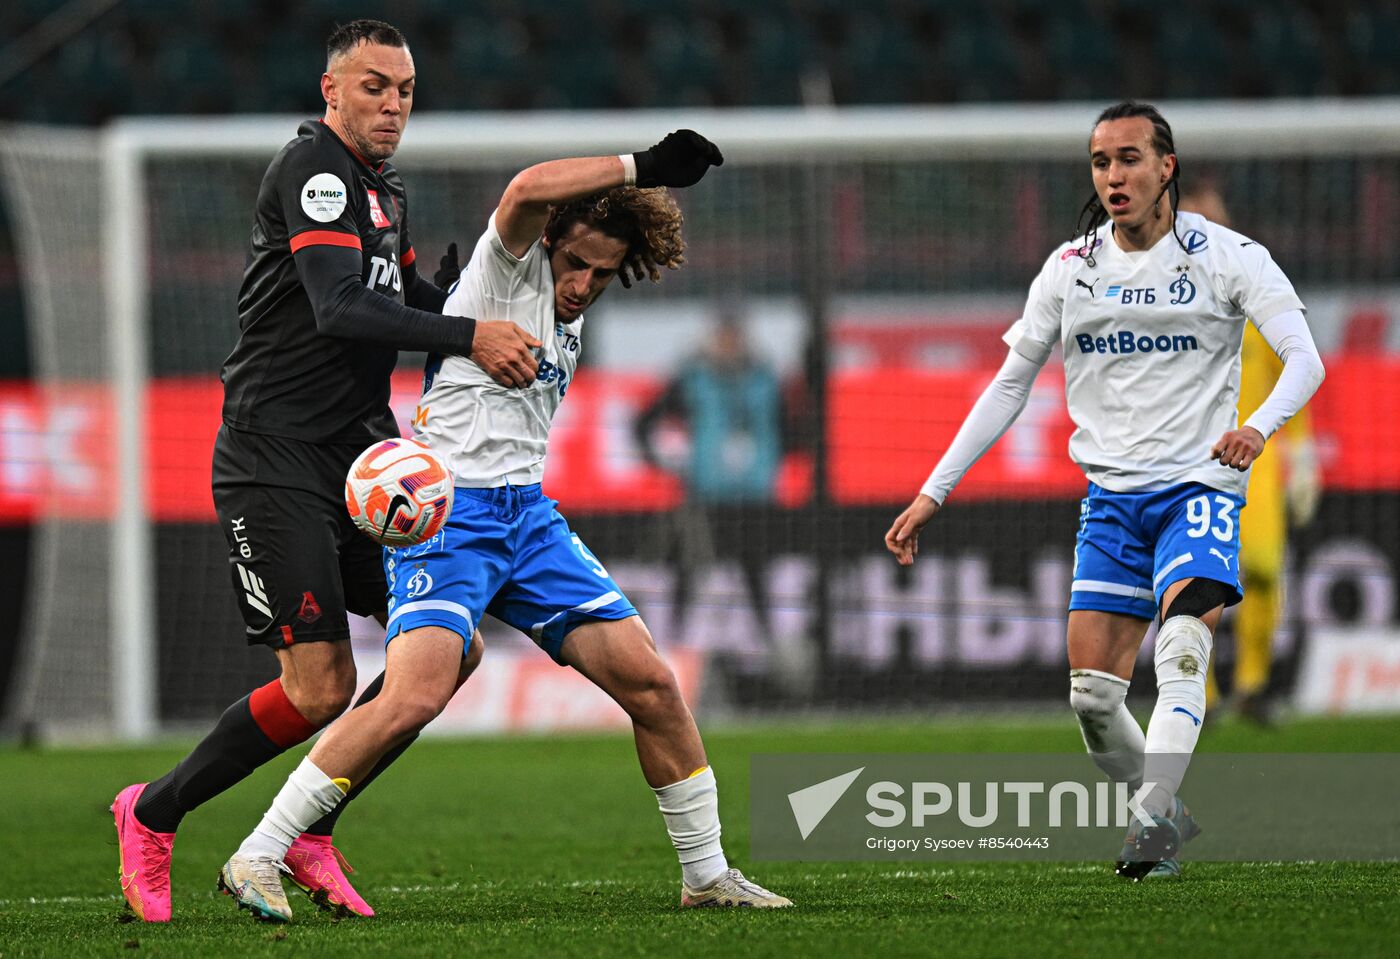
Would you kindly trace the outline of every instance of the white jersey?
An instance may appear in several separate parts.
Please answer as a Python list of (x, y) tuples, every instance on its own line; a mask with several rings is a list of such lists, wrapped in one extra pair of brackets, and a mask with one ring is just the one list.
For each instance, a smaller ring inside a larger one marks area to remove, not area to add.
[(1241, 343), (1246, 317), (1258, 326), (1285, 311), (1304, 309), (1292, 286), (1262, 245), (1193, 213), (1176, 216), (1185, 250), (1170, 231), (1149, 250), (1129, 254), (1118, 247), (1108, 223), (1096, 233), (1091, 268), (1077, 239), (1053, 252), (1032, 284), (1024, 314), (1003, 337), (1016, 352), (1037, 363), (1044, 363), (1057, 341), (1063, 345), (1068, 412), (1076, 427), (1068, 452), (1094, 483), (1116, 492), (1153, 490), (1192, 481), (1244, 496), (1249, 476), (1211, 461), (1210, 448), (1222, 434), (1237, 427)]
[(481, 488), (538, 483), (542, 480), (551, 421), (573, 378), (581, 347), (582, 316), (567, 325), (557, 322), (554, 307), (554, 282), (547, 252), (539, 239), (519, 259), (507, 251), (496, 229), (494, 212), (461, 277), (445, 303), (443, 314), (469, 316), (481, 321), (512, 321), (544, 344), (536, 353), (539, 363), (536, 381), (524, 389), (502, 387), (477, 364), (466, 357), (454, 356), (431, 360), (424, 379), (424, 390), (414, 422), (416, 436), (446, 458), (457, 486)]

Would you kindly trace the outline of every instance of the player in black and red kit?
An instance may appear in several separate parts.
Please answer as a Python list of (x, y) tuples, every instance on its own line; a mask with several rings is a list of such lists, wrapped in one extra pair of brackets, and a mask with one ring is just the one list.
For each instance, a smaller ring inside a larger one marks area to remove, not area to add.
[[(229, 546), (230, 570), (251, 645), (269, 645), (279, 657), (282, 676), (229, 707), (212, 731), (176, 767), (159, 779), (126, 787), (113, 803), (121, 853), (121, 882), (128, 904), (145, 921), (169, 921), (169, 867), (174, 834), (182, 816), (329, 723), (348, 706), (357, 684), (346, 613), (384, 616), (386, 587), (379, 546), (356, 532), (343, 505), (344, 476), (365, 446), (400, 433), (389, 407), (390, 377), (400, 349), (469, 356), (504, 386), (525, 386), (534, 380), (538, 342), (512, 323), (440, 315), (447, 293), (419, 275), (409, 235), (407, 196), (398, 174), (387, 162), (397, 148), (412, 105), (415, 66), (401, 32), (380, 21), (359, 20), (336, 29), (330, 38), (321, 89), (328, 108), (321, 120), (307, 122), (273, 160), (260, 186), (249, 254), (238, 301), (240, 337), (222, 372), (226, 398), (213, 461), (213, 500)], [(338, 810), (308, 830), (285, 859), (291, 877), (320, 903), (341, 913), (374, 914), (348, 883), (330, 836)], [(481, 655), (479, 635), (464, 658), (458, 680), (463, 682)], [(377, 695), (383, 677), (370, 684), (361, 703)]]

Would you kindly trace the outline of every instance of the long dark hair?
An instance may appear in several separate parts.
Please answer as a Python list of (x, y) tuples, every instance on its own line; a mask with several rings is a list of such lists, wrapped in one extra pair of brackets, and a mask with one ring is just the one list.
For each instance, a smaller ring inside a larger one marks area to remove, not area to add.
[[(1120, 119), (1141, 117), (1149, 120), (1153, 128), (1152, 146), (1160, 156), (1175, 155), (1173, 134), (1170, 126), (1158, 110), (1152, 105), (1131, 100), (1125, 100), (1107, 108), (1097, 118), (1094, 127), (1104, 122)], [(1093, 254), (1094, 233), (1110, 216), (1095, 191), (1083, 207), (1076, 224), (1075, 234), (1083, 237), (1082, 256), (1089, 267), (1097, 265)], [(1179, 157), (1170, 178), (1159, 194), (1157, 201), (1170, 189), (1173, 194), (1171, 205), (1172, 232), (1182, 250), (1187, 250), (1185, 243), (1176, 231), (1176, 212), (1179, 205), (1179, 183), (1181, 168)], [(1087, 225), (1081, 230), (1087, 216)]]

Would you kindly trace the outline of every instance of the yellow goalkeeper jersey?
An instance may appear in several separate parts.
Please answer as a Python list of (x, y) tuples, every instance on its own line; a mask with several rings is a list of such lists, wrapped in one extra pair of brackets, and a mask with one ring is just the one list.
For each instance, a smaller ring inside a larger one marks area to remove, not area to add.
[[(1276, 572), (1282, 564), (1287, 530), (1287, 521), (1284, 465), (1277, 437), (1268, 443), (1260, 457), (1251, 468), (1246, 505), (1241, 514), (1241, 544), (1240, 563), (1242, 570), (1264, 573)], [(1282, 371), (1282, 363), (1253, 324), (1248, 323), (1243, 338), (1239, 414), (1241, 423), (1268, 398)], [(1311, 436), (1310, 412), (1304, 407), (1279, 430), (1285, 444), (1308, 441)]]

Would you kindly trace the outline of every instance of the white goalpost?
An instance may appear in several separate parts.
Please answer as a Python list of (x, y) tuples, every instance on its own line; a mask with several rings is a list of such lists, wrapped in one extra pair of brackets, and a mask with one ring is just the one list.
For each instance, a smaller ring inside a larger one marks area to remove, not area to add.
[[(260, 116), (235, 118), (130, 118), (96, 132), (10, 126), (0, 140), (8, 211), (16, 237), (38, 397), (29, 418), (48, 439), (29, 475), (60, 483), (65, 469), (97, 470), (103, 488), (86, 492), (79, 516), (57, 495), (34, 500), (35, 545), (17, 675), (5, 703), (5, 721), (55, 737), (142, 741), (218, 711), (185, 684), (239, 685), (245, 656), (208, 495), (208, 447), (217, 421), (186, 438), (162, 433), (205, 416), (219, 365), (236, 335), (235, 299), (260, 174), (304, 118)], [(1036, 106), (414, 115), (395, 163), (407, 184), (419, 254), (472, 238), (513, 170), (547, 157), (640, 150), (676, 127), (698, 129), (724, 149), (724, 174), (684, 201), (697, 268), (639, 302), (670, 304), (728, 297), (820, 299), (834, 307), (879, 295), (906, 304), (945, 295), (1012, 295), (1030, 278), (1023, 263), (998, 275), (986, 251), (1006, 248), (1016, 231), (1011, 197), (1054, 197), (1058, 218), (1024, 241), (1041, 259), (1067, 231), (1089, 184), (1081, 164), (1097, 103)], [(1329, 206), (1328, 176), (1391, 175), (1400, 161), (1400, 97), (1396, 99), (1162, 103), (1188, 170), (1208, 166), (1236, 178), (1246, 203), (1268, 204), (1280, 191), (1303, 190), (1298, 209), (1270, 214), (1291, 230)], [(1368, 275), (1332, 275), (1324, 263), (1298, 285), (1323, 290), (1351, 282), (1393, 296), (1400, 274), (1376, 260)], [(839, 630), (838, 617), (925, 616), (912, 600), (892, 612), (835, 598), (824, 631)], [(79, 453), (51, 437), (63, 410), (89, 417)], [(840, 270), (804, 261), (805, 244), (819, 233), (818, 246), (844, 264)], [(179, 509), (150, 498), (182, 483), (194, 491)], [(172, 451), (161, 468), (185, 478), (157, 481), (149, 452), (155, 445)], [(850, 209), (802, 190), (837, 183)], [(944, 249), (929, 238), (956, 229), (963, 238)], [(937, 615), (981, 615), (972, 602)], [(891, 237), (899, 258), (878, 244)]]

